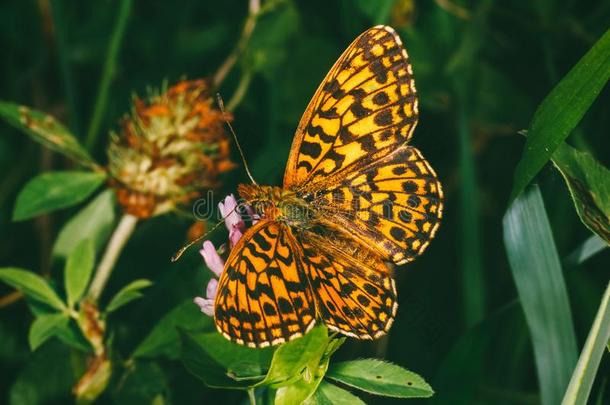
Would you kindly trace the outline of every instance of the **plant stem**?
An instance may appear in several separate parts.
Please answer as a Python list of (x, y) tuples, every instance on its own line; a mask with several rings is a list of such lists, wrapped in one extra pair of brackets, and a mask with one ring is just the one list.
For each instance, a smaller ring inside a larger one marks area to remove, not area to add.
[(109, 91), (111, 82), (115, 73), (119, 50), (122, 43), (128, 19), (132, 8), (133, 0), (122, 0), (116, 22), (107, 53), (93, 113), (87, 134), (86, 145), (89, 150), (93, 149), (96, 143), (99, 130), (107, 105)]
[(222, 83), (237, 61), (242, 52), (244, 51), (256, 25), (256, 21), (260, 10), (260, 0), (249, 0), (249, 13), (243, 28), (241, 36), (232, 52), (218, 69), (213, 78), (213, 87), (217, 89)]
[(65, 35), (66, 29), (63, 18), (62, 0), (51, 0), (51, 9), (53, 21), (58, 60), (68, 107), (68, 116), (70, 124), (70, 128), (72, 132), (81, 136), (80, 129), (79, 116), (73, 79), (69, 61), (69, 52)]
[(109, 242), (102, 258), (98, 266), (93, 280), (89, 288), (88, 296), (94, 301), (98, 300), (107, 282), (119, 256), (123, 248), (133, 232), (135, 228), (138, 218), (129, 214), (124, 214), (120, 220)]
[(248, 391), (248, 394), (250, 405), (256, 405), (256, 399), (255, 392), (253, 388), (250, 388), (246, 391)]
[(232, 97), (227, 104), (227, 111), (233, 111), (242, 100), (246, 93), (251, 82), (252, 74), (249, 70), (243, 73), (243, 74), (237, 87), (234, 92)]

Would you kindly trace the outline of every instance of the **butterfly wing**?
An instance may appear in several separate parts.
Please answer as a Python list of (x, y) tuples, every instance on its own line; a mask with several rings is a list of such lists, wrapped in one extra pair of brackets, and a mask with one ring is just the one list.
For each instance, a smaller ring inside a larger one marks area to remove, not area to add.
[(361, 161), (341, 178), (330, 181), (316, 193), (316, 198), (312, 203), (319, 215), (319, 220), (326, 226), (343, 232), (375, 250), (382, 258), (401, 264), (411, 261), (424, 251), (438, 229), (442, 215), (442, 188), (433, 170), (417, 148), (404, 145), (388, 155), (378, 157), (374, 155)]
[(322, 235), (303, 229), (298, 235), (298, 239), (303, 243), (304, 267), (313, 291), (319, 316), (330, 329), (358, 339), (373, 339), (384, 335), (390, 328), (397, 310), (396, 292), (395, 285), (389, 270), (378, 255), (353, 241), (338, 234)]
[(372, 246), (382, 258), (400, 264), (410, 261), (423, 252), (438, 228), (442, 212), (442, 189), (434, 171), (418, 150), (407, 145), (417, 122), (418, 114), (417, 96), (410, 63), (399, 37), (391, 27), (376, 26), (361, 34), (347, 49), (332, 68), (312, 99), (298, 127), (284, 177), (284, 185), (302, 193), (316, 196), (313, 205), (319, 212), (324, 225), (342, 232), (368, 246)]
[(418, 116), (418, 104), (411, 66), (406, 52), (396, 32), (388, 26), (376, 26), (366, 31), (355, 39), (334, 65), (316, 92), (299, 123), (292, 146), (284, 177), (284, 188), (291, 188), (325, 179), (347, 168), (353, 163), (374, 152), (385, 149), (390, 150), (408, 141), (415, 127)]
[(229, 340), (252, 347), (262, 347), (282, 343), (303, 335), (313, 327), (316, 321), (314, 303), (310, 288), (301, 263), (302, 255), (300, 245), (296, 241), (289, 227), (271, 220), (262, 220), (247, 230), (237, 244), (231, 251), (220, 279), (215, 304), (215, 321), (217, 329)]

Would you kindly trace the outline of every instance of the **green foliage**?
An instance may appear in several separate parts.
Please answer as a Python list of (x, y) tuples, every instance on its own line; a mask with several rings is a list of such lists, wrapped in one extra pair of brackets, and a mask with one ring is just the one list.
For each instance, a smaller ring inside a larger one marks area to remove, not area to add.
[(68, 258), (66, 264), (64, 280), (68, 306), (72, 308), (77, 301), (82, 297), (88, 285), (94, 266), (95, 254), (92, 242), (88, 239), (85, 239), (75, 248)]
[(288, 380), (298, 379), (303, 369), (308, 368), (312, 369), (317, 367), (329, 343), (329, 338), (326, 327), (316, 327), (303, 338), (299, 338), (288, 344), (280, 346), (275, 352), (269, 369), (264, 380), (260, 384), (270, 384), (280, 386)]
[(581, 264), (596, 254), (609, 247), (605, 240), (596, 235), (593, 235), (588, 238), (569, 255), (566, 259), (566, 263), (570, 265), (579, 265)]
[(259, 385), (270, 382), (272, 386), (278, 387), (275, 396), (275, 403), (279, 405), (287, 405), (297, 403), (302, 403), (313, 395), (324, 377), (330, 361), (330, 355), (339, 347), (329, 339), (326, 327), (317, 326), (303, 337), (283, 345), (275, 351), (270, 368), (265, 379)]
[(46, 280), (38, 275), (26, 270), (17, 268), (0, 268), (0, 281), (10, 285), (19, 290), (27, 297), (31, 299), (45, 304), (59, 310), (65, 310), (66, 306)]
[(379, 360), (373, 359), (364, 359), (333, 364), (328, 373), (328, 377), (332, 379), (347, 385), (374, 394), (402, 398), (424, 398), (431, 397), (434, 393), (431, 387), (418, 375), (393, 364)]
[(133, 358), (154, 358), (164, 356), (174, 359), (178, 359), (180, 352), (179, 335), (178, 328), (190, 331), (199, 331), (213, 328), (213, 323), (210, 318), (202, 315), (198, 307), (194, 304), (192, 299), (187, 299), (172, 310), (166, 315), (160, 319), (153, 329), (136, 348), (133, 354)]
[(542, 198), (538, 187), (533, 187), (516, 199), (506, 214), (504, 220), (504, 239), (509, 262), (532, 338), (541, 393), (542, 404), (558, 404), (567, 386), (570, 374), (576, 362), (577, 348), (571, 311), (562, 270)]
[[(215, 333), (196, 334), (183, 332), (181, 336), (182, 340), (182, 360), (188, 370), (211, 387), (239, 389), (249, 389), (267, 387), (275, 390), (273, 403), (282, 404), (309, 403), (335, 401), (360, 400), (350, 393), (329, 383), (324, 382), (325, 377), (343, 384), (377, 395), (404, 398), (431, 397), (433, 393), (431, 387), (418, 375), (393, 364), (373, 359), (366, 359), (339, 363), (329, 367), (331, 356), (344, 342), (345, 338), (332, 338), (324, 326), (317, 326), (304, 336), (274, 348), (252, 349), (228, 342)], [(326, 387), (320, 392), (321, 386)]]
[(69, 256), (73, 249), (83, 240), (88, 239), (92, 241), (96, 252), (100, 251), (109, 236), (115, 219), (114, 194), (114, 190), (105, 190), (98, 195), (86, 206), (75, 215), (61, 228), (53, 247), (53, 255), (65, 258)]
[(601, 359), (606, 349), (607, 345), (610, 345), (610, 282), (607, 287), (585, 344), (564, 396), (562, 404), (579, 404), (586, 403), (589, 397), (594, 380), (596, 376)]
[(270, 364), (273, 351), (269, 349), (253, 349), (237, 345), (228, 341), (217, 333), (208, 333), (195, 336), (182, 331), (181, 336), (182, 346), (181, 359), (187, 369), (206, 384), (211, 387), (237, 389), (243, 389), (251, 387), (264, 378), (264, 372)]
[(105, 309), (107, 313), (113, 312), (132, 301), (142, 297), (143, 296), (142, 289), (149, 287), (153, 284), (150, 280), (144, 279), (140, 279), (132, 282), (128, 284), (115, 294), (108, 304)]
[(106, 177), (103, 173), (95, 172), (73, 171), (67, 171), (63, 172), (50, 172), (42, 174), (29, 181), (18, 195), (13, 214), (13, 220), (18, 221), (27, 219), (59, 209), (69, 207), (83, 201), (97, 189), (104, 181)]
[(34, 351), (43, 343), (51, 337), (56, 335), (59, 330), (68, 326), (69, 318), (65, 313), (53, 313), (55, 314), (42, 315), (36, 318), (31, 326), (28, 338), (31, 350)]
[(322, 380), (313, 398), (312, 397), (306, 404), (328, 405), (361, 405), (365, 404), (361, 399), (344, 389), (340, 388), (333, 384)]
[(582, 222), (593, 232), (610, 244), (610, 171), (600, 164), (588, 153), (579, 151), (565, 144), (560, 144), (552, 158), (555, 165), (562, 174), (568, 187), (577, 212)]
[(515, 172), (515, 182), (512, 192), (512, 199), (516, 198), (550, 158), (556, 150), (580, 121), (585, 113), (600, 93), (610, 78), (610, 30), (608, 30), (587, 53), (548, 95), (538, 108), (531, 121), (524, 153)]
[(88, 153), (80, 144), (73, 134), (52, 116), (48, 114), (9, 102), (0, 101), (0, 117), (32, 138), (46, 147), (61, 153), (82, 165), (92, 168), (97, 168), (97, 166)]
[(75, 370), (82, 365), (77, 361), (72, 361), (72, 355), (68, 347), (58, 342), (51, 341), (42, 346), (32, 354), (24, 366), (15, 377), (14, 382), (6, 396), (8, 404), (23, 405), (53, 403), (65, 403), (71, 401), (71, 389), (76, 380)]

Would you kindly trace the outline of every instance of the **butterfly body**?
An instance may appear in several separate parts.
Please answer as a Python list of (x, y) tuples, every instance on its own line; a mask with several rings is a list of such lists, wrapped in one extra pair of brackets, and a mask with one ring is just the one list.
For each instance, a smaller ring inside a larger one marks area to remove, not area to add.
[(313, 221), (312, 215), (314, 211), (308, 202), (294, 191), (283, 189), (279, 187), (253, 184), (240, 184), (237, 191), (246, 204), (252, 207), (258, 216), (267, 220), (273, 220), (286, 223), (291, 226), (298, 227), (305, 227), (311, 225)]
[(359, 339), (373, 339), (386, 334), (393, 322), (398, 304), (391, 263), (398, 265), (412, 261), (424, 251), (435, 234), (442, 216), (442, 189), (434, 171), (420, 151), (409, 144), (418, 116), (418, 106), (412, 69), (400, 39), (391, 27), (377, 26), (364, 32), (351, 44), (331, 69), (313, 97), (298, 126), (286, 167), (283, 186), (240, 185), (238, 191), (241, 197), (257, 211), (260, 219), (246, 231), (230, 253), (220, 280), (215, 303), (215, 321), (217, 328), (227, 339), (252, 347), (275, 345), (302, 336), (321, 320), (329, 329)]

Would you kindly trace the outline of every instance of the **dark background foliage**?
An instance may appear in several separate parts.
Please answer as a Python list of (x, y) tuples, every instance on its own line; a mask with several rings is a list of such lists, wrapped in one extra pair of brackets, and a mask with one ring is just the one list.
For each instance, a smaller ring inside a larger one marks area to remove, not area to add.
[[(315, 1), (285, 1), (260, 19), (244, 57), (222, 86), (221, 93), (228, 100), (245, 70), (254, 73), (250, 88), (235, 113), (234, 125), (255, 176), (260, 183), (279, 185), (296, 125), (316, 87), (343, 49), (363, 30), (378, 23), (390, 24), (400, 32), (413, 64), (420, 101), (420, 121), (412, 143), (425, 153), (443, 183), (446, 193), (445, 217), (435, 241), (420, 260), (397, 270), (400, 310), (389, 337), (372, 343), (349, 340), (335, 358), (382, 357), (423, 375), (436, 391), (432, 403), (537, 403), (539, 399), (532, 348), (502, 242), (502, 220), (525, 139), (516, 132), (527, 127), (540, 101), (609, 27), (610, 3), (606, 1), (382, 1)], [(90, 2), (42, 1), (5, 1), (0, 4), (0, 97), (56, 115), (84, 140), (119, 3), (115, 0)], [(95, 157), (104, 161), (107, 130), (117, 127), (118, 119), (129, 110), (131, 95), (184, 77), (197, 78), (213, 74), (237, 42), (248, 9), (245, 1), (135, 1), (118, 60)], [(127, 356), (163, 315), (185, 299), (200, 294), (209, 276), (194, 249), (176, 265), (168, 260), (183, 241), (190, 222), (172, 215), (145, 221), (128, 244), (111, 279), (105, 297), (135, 278), (149, 278), (155, 283), (140, 300), (110, 317), (117, 356)], [(4, 123), (0, 125), (0, 265), (15, 265), (60, 278), (61, 265), (50, 260), (50, 249), (60, 227), (77, 209), (70, 209), (24, 222), (12, 223), (10, 216), (18, 189), (39, 171), (72, 167), (64, 158), (47, 151)], [(67, 348), (53, 340), (30, 354), (26, 335), (32, 318), (24, 300), (0, 308), (0, 403), (60, 403), (70, 397), (70, 388), (81, 371)], [(199, 403), (206, 400), (237, 402), (244, 400), (242, 393), (207, 389), (174, 360), (140, 361), (134, 372), (117, 375), (100, 402), (146, 402), (160, 394), (176, 403)], [(584, 342), (608, 277), (610, 258), (606, 250), (578, 267), (564, 267), (579, 348)], [(577, 218), (561, 175), (549, 165), (538, 176), (560, 257), (566, 257), (591, 234)], [(567, 142), (589, 152), (605, 166), (610, 165), (610, 93), (604, 91)], [(215, 196), (219, 199), (247, 180), (242, 168), (225, 175), (223, 190)], [(606, 383), (609, 367), (606, 355), (591, 397), (596, 398)], [(2, 297), (12, 290), (0, 284)], [(367, 402), (383, 401), (369, 396)]]

